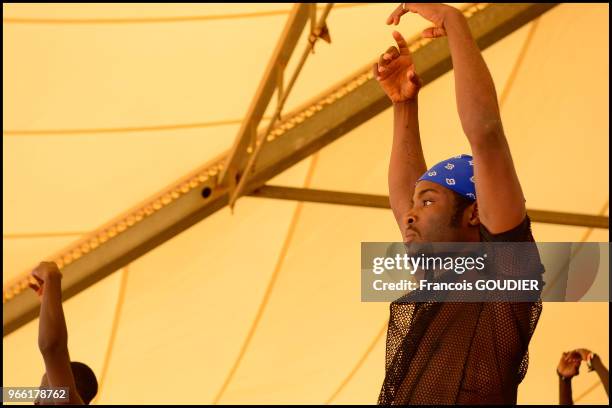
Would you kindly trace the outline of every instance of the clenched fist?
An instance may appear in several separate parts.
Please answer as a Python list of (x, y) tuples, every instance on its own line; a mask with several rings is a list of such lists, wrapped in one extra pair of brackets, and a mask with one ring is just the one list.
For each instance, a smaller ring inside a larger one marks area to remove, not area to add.
[(45, 284), (53, 280), (61, 281), (62, 275), (57, 265), (53, 262), (41, 262), (31, 273), (31, 277), (33, 278), (30, 282), (29, 286), (37, 293), (39, 297), (42, 297), (45, 286)]

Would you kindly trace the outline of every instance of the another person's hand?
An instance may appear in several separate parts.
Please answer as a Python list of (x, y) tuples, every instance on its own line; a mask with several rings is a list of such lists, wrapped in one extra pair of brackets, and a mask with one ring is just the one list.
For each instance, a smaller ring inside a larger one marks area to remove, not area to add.
[(434, 27), (427, 28), (422, 34), (424, 38), (434, 38), (446, 35), (444, 24), (448, 16), (455, 14), (461, 15), (461, 12), (456, 8), (440, 3), (400, 3), (400, 5), (391, 13), (386, 22), (388, 25), (391, 24), (397, 25), (403, 15), (409, 12), (417, 13), (434, 24)]
[(41, 262), (31, 273), (31, 278), (29, 286), (39, 295), (37, 296), (42, 297), (45, 285), (45, 283), (55, 280), (60, 281), (62, 277), (62, 275), (57, 265), (53, 262)]
[(589, 354), (593, 353), (591, 351), (591, 350), (590, 350), (582, 348), (574, 350), (575, 353), (578, 353), (583, 361), (587, 361)]
[(562, 376), (566, 378), (570, 378), (579, 374), (579, 369), (581, 361), (581, 357), (577, 352), (573, 351), (574, 352), (564, 352), (558, 365), (557, 370)]
[(407, 44), (405, 40), (399, 32), (394, 31), (393, 35), (398, 47), (393, 46), (389, 47), (385, 53), (380, 56), (378, 63), (375, 63), (373, 67), (374, 75), (387, 95), (393, 103), (404, 102), (416, 98), (421, 86), (421, 82), (416, 73), (413, 61)]

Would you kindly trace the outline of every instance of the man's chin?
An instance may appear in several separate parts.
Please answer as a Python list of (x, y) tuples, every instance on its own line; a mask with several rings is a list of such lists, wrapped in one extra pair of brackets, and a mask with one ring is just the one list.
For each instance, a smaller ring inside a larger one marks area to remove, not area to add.
[(406, 244), (410, 244), (424, 242), (420, 235), (415, 232), (411, 231), (404, 236), (404, 243)]
[(413, 257), (419, 256), (423, 254), (426, 255), (432, 252), (433, 248), (430, 242), (425, 242), (418, 240), (420, 239), (415, 237), (410, 240), (405, 240), (404, 245), (405, 249), (408, 256)]

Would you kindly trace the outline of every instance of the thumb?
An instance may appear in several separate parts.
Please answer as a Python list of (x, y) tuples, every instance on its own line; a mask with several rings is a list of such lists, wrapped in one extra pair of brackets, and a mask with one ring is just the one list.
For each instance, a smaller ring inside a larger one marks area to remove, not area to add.
[(411, 82), (418, 87), (421, 87), (421, 83), (422, 84), (420, 79), (416, 73), (413, 69), (410, 69), (407, 73), (407, 79)]

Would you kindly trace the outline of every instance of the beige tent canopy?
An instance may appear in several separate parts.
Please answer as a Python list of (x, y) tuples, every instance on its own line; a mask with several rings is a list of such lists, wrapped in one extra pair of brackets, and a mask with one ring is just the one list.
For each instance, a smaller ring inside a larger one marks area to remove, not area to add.
[[(71, 359), (89, 363), (100, 380), (98, 403), (375, 403), (384, 375), (384, 343), (389, 304), (360, 302), (360, 241), (396, 241), (400, 237), (389, 209), (299, 202), (247, 196), (238, 198), (232, 214), (226, 205), (165, 242), (140, 250), (125, 264), (109, 269), (129, 258), (130, 232), (149, 224), (148, 234), (164, 236), (150, 225), (171, 224), (179, 206), (205, 206), (201, 188), (211, 183), (211, 202), (217, 198), (214, 179), (227, 168), (210, 169), (232, 147), (293, 7), (288, 4), (4, 4), (3, 253), (3, 283), (6, 289), (40, 260), (62, 254), (65, 283), (75, 276), (69, 272), (106, 262), (107, 276), (65, 301)], [(561, 4), (543, 13), (483, 51), (496, 84), (505, 128), (529, 209), (608, 217), (608, 84), (608, 5)], [(295, 148), (294, 165), (267, 181), (270, 185), (387, 195), (386, 175), (391, 143), (392, 113), (379, 106), (381, 113), (351, 126), (339, 122), (338, 140), (317, 151), (301, 151), (296, 125), (266, 141), (259, 158), (268, 161)], [(392, 4), (337, 4), (326, 17), (332, 43), (317, 42), (295, 84), (282, 113), (310, 106), (314, 98), (340, 83), (346, 88), (339, 102), (371, 83), (362, 70), (392, 43), (391, 28), (384, 23)], [(530, 369), (519, 391), (519, 403), (557, 403), (555, 368), (562, 351), (581, 346), (596, 350), (608, 366), (608, 302), (602, 303), (546, 303), (530, 349)], [(452, 71), (431, 78), (420, 96), (420, 118), (424, 152), (429, 164), (469, 150), (456, 111)], [(3, 386), (36, 386), (45, 369), (37, 347), (37, 319), (16, 327), (3, 337)], [(536, 241), (608, 241), (608, 229), (534, 222), (533, 230)], [(607, 403), (607, 398), (595, 374), (584, 371), (574, 381), (574, 397), (578, 403)], [(81, 245), (124, 219), (126, 223), (103, 241), (74, 255), (74, 243)], [(286, 84), (308, 42), (308, 21), (286, 70)], [(407, 38), (416, 35), (428, 24), (412, 14), (398, 28)], [(32, 293), (5, 293), (4, 312), (8, 311)], [(310, 115), (329, 113), (330, 120), (344, 120), (344, 110), (330, 110), (331, 104)], [(113, 265), (102, 253), (111, 247), (124, 252)], [(151, 212), (129, 222), (127, 216), (149, 205)], [(275, 108), (276, 94), (259, 129), (264, 129)]]

